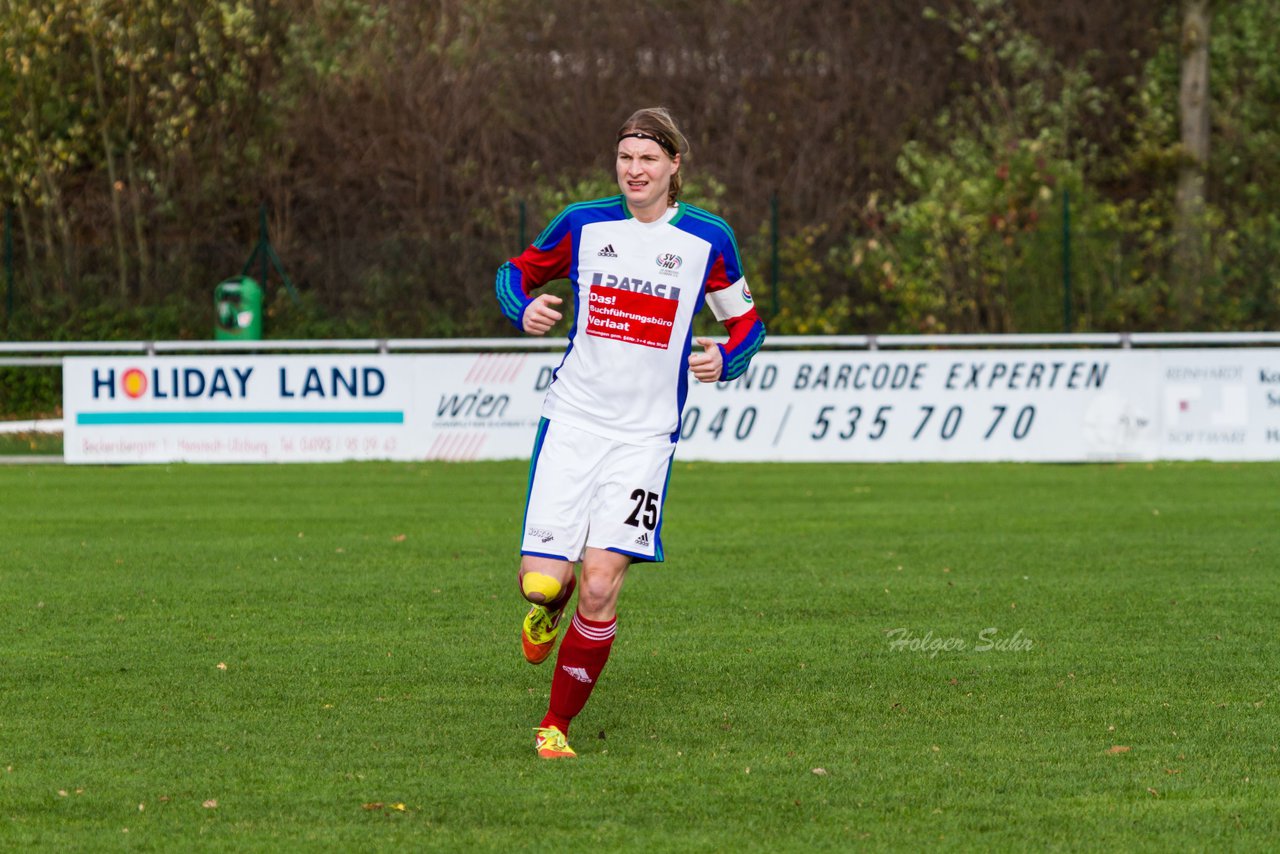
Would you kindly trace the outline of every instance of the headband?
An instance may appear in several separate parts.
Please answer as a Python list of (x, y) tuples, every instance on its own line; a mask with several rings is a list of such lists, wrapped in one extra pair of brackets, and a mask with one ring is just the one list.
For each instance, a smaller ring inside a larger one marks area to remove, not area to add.
[(641, 131), (633, 131), (631, 132), (619, 134), (617, 141), (620, 142), (626, 138), (636, 138), (649, 140), (653, 141), (661, 147), (669, 156), (673, 158), (677, 156), (677, 152), (674, 146), (666, 140), (656, 135)]

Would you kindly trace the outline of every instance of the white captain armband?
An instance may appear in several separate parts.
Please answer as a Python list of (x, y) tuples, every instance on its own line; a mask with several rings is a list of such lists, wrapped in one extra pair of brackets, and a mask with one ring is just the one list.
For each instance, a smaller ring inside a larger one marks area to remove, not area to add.
[(723, 322), (742, 315), (754, 307), (753, 299), (744, 277), (733, 284), (721, 290), (707, 293), (706, 300), (717, 320)]

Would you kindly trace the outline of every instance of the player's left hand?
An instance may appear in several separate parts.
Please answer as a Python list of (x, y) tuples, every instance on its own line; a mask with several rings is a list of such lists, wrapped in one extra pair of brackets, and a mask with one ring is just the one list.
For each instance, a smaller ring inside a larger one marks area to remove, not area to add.
[(689, 367), (699, 381), (706, 383), (711, 383), (719, 380), (723, 365), (723, 360), (719, 346), (712, 339), (700, 337), (695, 341), (704, 348), (703, 352), (691, 354), (688, 361)]

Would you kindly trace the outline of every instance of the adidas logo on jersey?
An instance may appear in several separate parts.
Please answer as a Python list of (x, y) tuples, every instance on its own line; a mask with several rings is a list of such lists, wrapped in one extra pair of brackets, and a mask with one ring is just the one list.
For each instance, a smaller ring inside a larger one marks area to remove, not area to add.
[(561, 669), (574, 679), (585, 684), (592, 684), (593, 681), (585, 669), (581, 667), (562, 666)]
[(646, 532), (637, 537), (634, 543), (639, 546), (647, 547), (650, 545), (649, 534)]
[(598, 256), (601, 257), (617, 258), (618, 256), (612, 245), (613, 244), (608, 244), (598, 252)]

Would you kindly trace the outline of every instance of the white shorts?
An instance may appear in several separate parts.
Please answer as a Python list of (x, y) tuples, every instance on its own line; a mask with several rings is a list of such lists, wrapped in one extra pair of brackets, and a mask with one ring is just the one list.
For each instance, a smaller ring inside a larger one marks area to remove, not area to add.
[(661, 542), (662, 513), (675, 445), (639, 446), (600, 437), (567, 424), (541, 419), (531, 459), (521, 554), (579, 562), (587, 546), (627, 554), (638, 560), (659, 562), (665, 560)]

